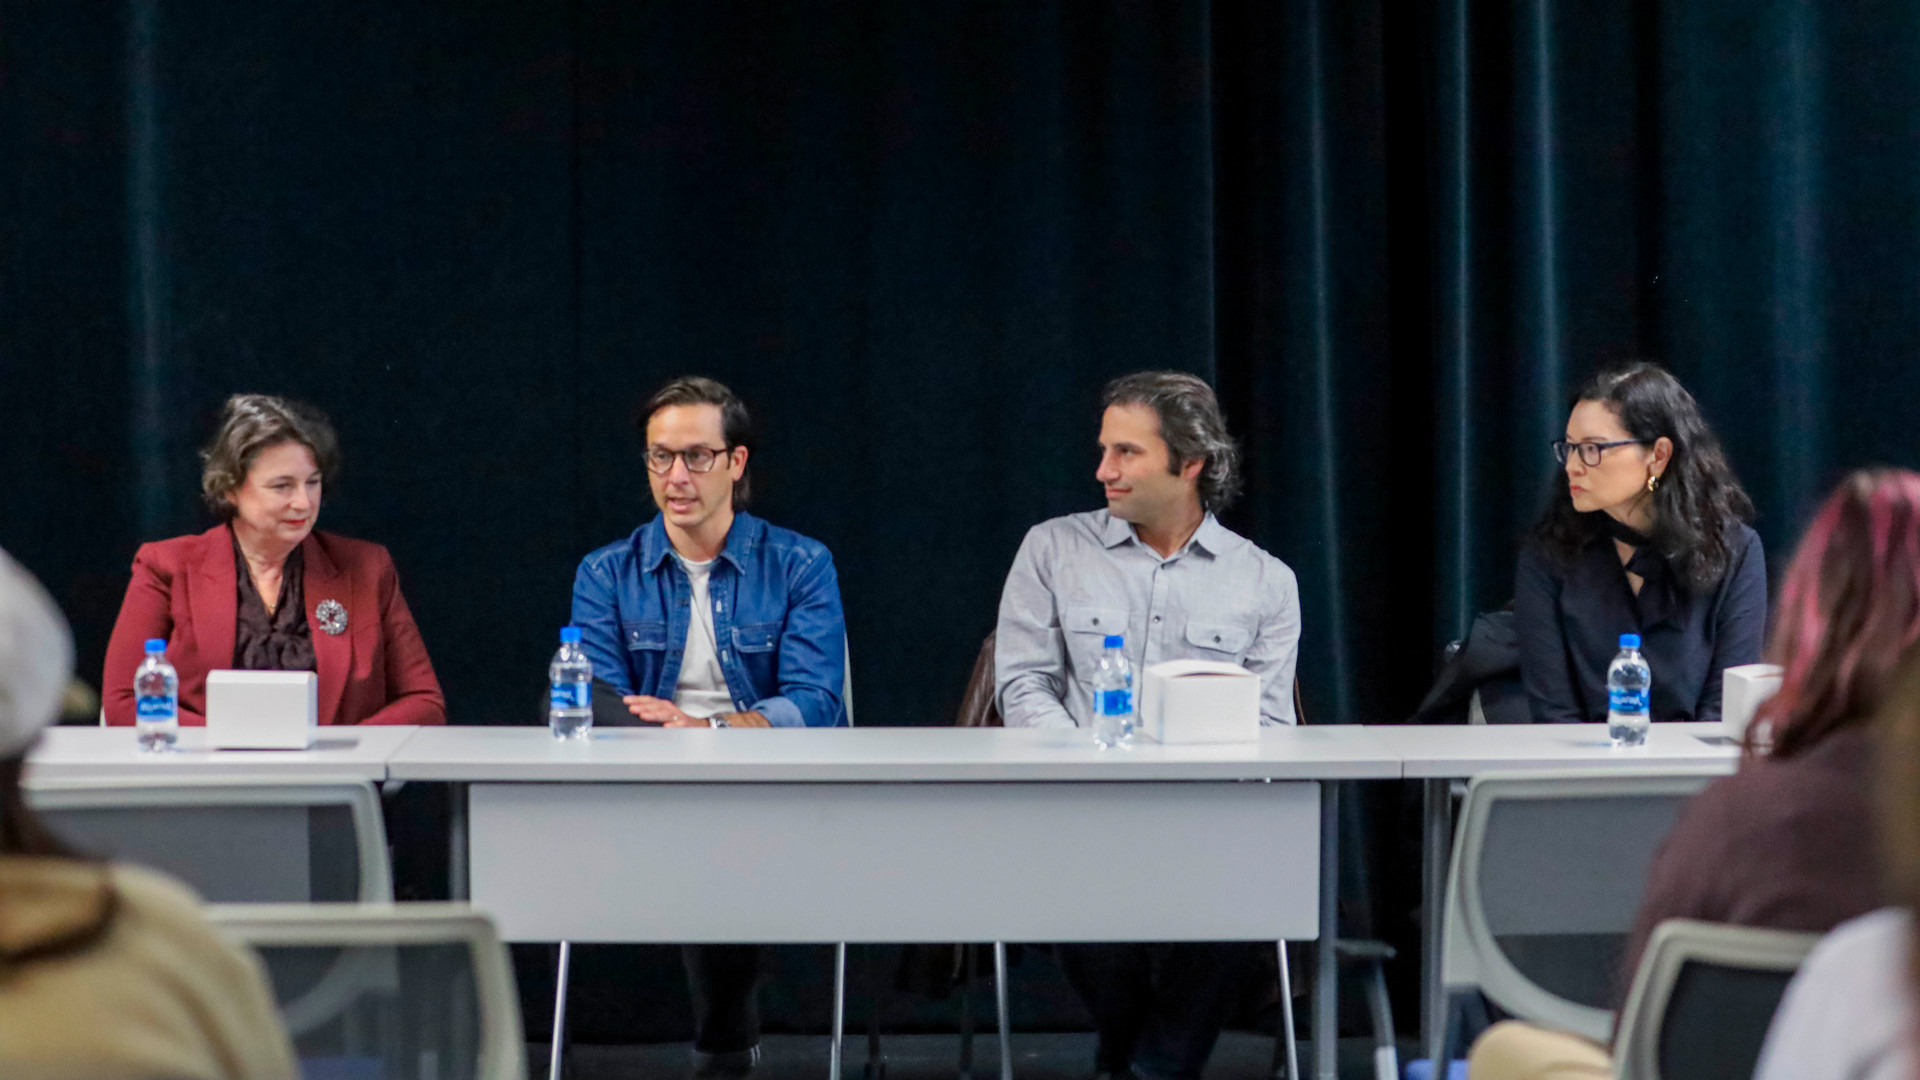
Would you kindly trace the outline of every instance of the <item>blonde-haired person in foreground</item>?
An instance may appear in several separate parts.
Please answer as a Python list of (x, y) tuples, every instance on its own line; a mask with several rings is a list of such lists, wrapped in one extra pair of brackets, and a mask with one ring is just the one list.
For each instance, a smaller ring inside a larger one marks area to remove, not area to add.
[(289, 1080), (299, 1075), (261, 970), (253, 956), (219, 937), (199, 914), (197, 898), (179, 883), (148, 871), (87, 859), (68, 850), (28, 808), (20, 786), (25, 756), (57, 710), (70, 673), (73, 651), (65, 621), (47, 594), (27, 572), (0, 550), (0, 1076), (13, 1080), (98, 1080), (165, 1077), (174, 1080)]
[(1920, 900), (1920, 647), (1910, 648), (1895, 687), (1877, 721), (1881, 760), (1877, 786), (1882, 810), (1880, 836), (1890, 906), (1840, 925), (1819, 943), (1791, 984), (1775, 1016), (1754, 1080), (1920, 1080), (1920, 1008), (1916, 1007), (1920, 957), (1912, 930), (1912, 914)]
[[(1853, 473), (1830, 495), (1809, 527), (1787, 571), (1775, 609), (1768, 658), (1785, 668), (1781, 690), (1760, 708), (1749, 735), (1766, 730), (1772, 741), (1763, 751), (1751, 742), (1736, 774), (1717, 780), (1687, 804), (1651, 864), (1639, 914), (1627, 942), (1618, 982), (1623, 998), (1653, 929), (1670, 917), (1822, 934), (1883, 904), (1871, 790), (1877, 755), (1872, 721), (1885, 701), (1904, 652), (1920, 635), (1920, 474), (1902, 470), (1872, 470)], [(1607, 1048), (1572, 1035), (1510, 1021), (1492, 1026), (1475, 1044), (1468, 1063), (1471, 1080), (1583, 1080), (1614, 1075)]]

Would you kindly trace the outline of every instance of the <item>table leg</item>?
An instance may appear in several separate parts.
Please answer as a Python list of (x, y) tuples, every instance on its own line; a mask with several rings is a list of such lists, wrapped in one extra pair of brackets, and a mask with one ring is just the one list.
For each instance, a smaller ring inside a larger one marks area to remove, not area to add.
[(846, 943), (842, 942), (835, 945), (834, 976), (834, 1003), (832, 1013), (832, 1040), (830, 1046), (829, 1080), (840, 1080), (842, 1073), (842, 1059), (846, 980)]
[(559, 945), (556, 973), (556, 989), (552, 1029), (549, 1070), (547, 1080), (561, 1080), (563, 1060), (566, 1005), (570, 971), (571, 942), (561, 941)]
[(992, 946), (994, 959), (996, 1003), (1000, 1059), (1000, 1080), (1013, 1080), (1013, 1066), (1011, 1046), (1009, 993), (1005, 942), (995, 941)]
[(1445, 919), (1446, 887), (1450, 861), (1451, 829), (1451, 781), (1444, 778), (1424, 780), (1422, 820), (1423, 830), (1422, 1031), (1425, 1056), (1433, 1063), (1434, 1077), (1444, 1077), (1445, 1064), (1436, 1060), (1443, 1052), (1442, 1043), (1448, 1018), (1441, 966)]
[(468, 825), (468, 784), (452, 782), (449, 786), (449, 897), (456, 902), (470, 900)]
[(1319, 916), (1313, 1024), (1313, 1044), (1316, 1077), (1320, 1080), (1337, 1080), (1337, 1044), (1338, 962), (1335, 947), (1337, 936), (1337, 903), (1339, 888), (1339, 782), (1323, 781), (1321, 785)]

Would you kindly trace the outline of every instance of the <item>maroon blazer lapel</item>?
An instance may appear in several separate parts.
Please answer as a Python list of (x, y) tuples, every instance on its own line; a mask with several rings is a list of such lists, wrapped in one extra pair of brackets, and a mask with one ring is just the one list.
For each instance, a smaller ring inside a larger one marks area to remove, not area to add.
[[(354, 610), (351, 574), (347, 568), (338, 566), (329, 558), (315, 536), (310, 534), (302, 545), (304, 564), (304, 595), (318, 678), (318, 717), (322, 725), (334, 723), (352, 662), (352, 630), (355, 623), (369, 618), (378, 619), (378, 612)], [(346, 632), (331, 633), (324, 629), (319, 613), (321, 605), (331, 601), (346, 611)]]
[(207, 671), (233, 668), (237, 613), (237, 580), (232, 535), (226, 526), (220, 526), (202, 535), (205, 551), (190, 577), (189, 600), (200, 669)]

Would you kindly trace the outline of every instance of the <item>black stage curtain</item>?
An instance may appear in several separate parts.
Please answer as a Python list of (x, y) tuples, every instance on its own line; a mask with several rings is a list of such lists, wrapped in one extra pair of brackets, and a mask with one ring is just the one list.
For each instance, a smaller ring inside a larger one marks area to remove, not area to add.
[(0, 541), (53, 587), (76, 623), (83, 676), (94, 681), (136, 544), (204, 527), (194, 453), (225, 394), (258, 389), (313, 400), (340, 426), (348, 463), (323, 524), (391, 547), (458, 723), (528, 723), (579, 556), (651, 515), (630, 409), (666, 377), (705, 372), (733, 384), (760, 417), (756, 511), (828, 543), (842, 572), (861, 724), (943, 724), (960, 693), (1019, 538), (1038, 519), (1094, 506), (1095, 395), (1106, 378), (1143, 367), (1181, 367), (1214, 379), (1249, 452), (1249, 491), (1226, 518), (1297, 569), (1304, 608), (1301, 678), (1313, 720), (1391, 722), (1413, 709), (1443, 642), (1510, 595), (1514, 542), (1543, 501), (1568, 393), (1596, 364), (1638, 355), (1665, 360), (1696, 393), (1754, 494), (1776, 571), (1814, 500), (1848, 466), (1920, 462), (1911, 423), (1920, 382), (1920, 30), (1907, 3), (1332, 2), (867, 4), (384, 2), (231, 5), (182, 0), (0, 4), (0, 510)]

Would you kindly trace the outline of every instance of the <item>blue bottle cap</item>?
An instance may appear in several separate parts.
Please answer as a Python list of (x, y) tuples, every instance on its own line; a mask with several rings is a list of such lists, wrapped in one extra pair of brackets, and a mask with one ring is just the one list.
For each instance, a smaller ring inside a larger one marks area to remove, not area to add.
[(1619, 639), (1620, 647), (1624, 649), (1638, 649), (1642, 643), (1639, 634), (1622, 634)]
[(1119, 648), (1124, 646), (1124, 637), (1121, 635), (1107, 635), (1104, 640), (1104, 648)]
[(578, 643), (581, 639), (581, 632), (578, 627), (569, 625), (560, 629), (560, 641), (563, 643)]
[(144, 647), (146, 652), (150, 653), (159, 652), (164, 652), (167, 647), (167, 639), (146, 639)]

